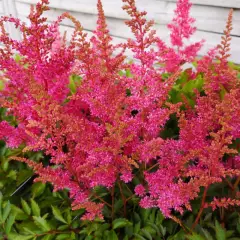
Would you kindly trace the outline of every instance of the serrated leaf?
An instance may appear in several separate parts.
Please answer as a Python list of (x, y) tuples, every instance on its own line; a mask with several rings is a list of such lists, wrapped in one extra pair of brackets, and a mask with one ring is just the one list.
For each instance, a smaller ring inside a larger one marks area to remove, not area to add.
[(51, 228), (46, 220), (41, 217), (33, 216), (34, 221), (36, 225), (40, 228), (45, 231), (50, 231)]
[(165, 236), (166, 235), (166, 231), (167, 231), (166, 227), (164, 227), (161, 225), (160, 224), (160, 229), (162, 236)]
[[(151, 222), (147, 222), (147, 225), (151, 226), (157, 233), (157, 234), (159, 237), (161, 233), (160, 233), (159, 229), (156, 224), (155, 224)], [(164, 235), (163, 234), (163, 236), (164, 236)]]
[(2, 217), (2, 221), (5, 222), (11, 210), (11, 205), (9, 201), (8, 201), (6, 205), (3, 209)]
[(156, 225), (161, 225), (164, 219), (164, 218), (163, 214), (159, 211), (158, 211), (156, 219)]
[(203, 229), (201, 229), (204, 235), (207, 240), (213, 240), (213, 238), (209, 232), (205, 229), (201, 228)]
[(210, 220), (211, 220), (212, 216), (212, 213), (208, 213), (205, 217), (203, 221), (206, 222)]
[(120, 219), (115, 219), (112, 224), (113, 225), (113, 229), (121, 228), (127, 226), (132, 225), (132, 223), (128, 221), (129, 220), (122, 218), (118, 218)]
[(25, 213), (28, 215), (32, 214), (31, 213), (31, 209), (27, 203), (24, 199), (21, 199), (21, 204)]
[(23, 227), (24, 232), (29, 233), (27, 234), (35, 235), (35, 232), (34, 232), (28, 228), (27, 227)]
[(140, 235), (136, 233), (133, 234), (137, 239), (142, 240), (147, 240), (145, 238)]
[(192, 235), (188, 235), (187, 238), (189, 240), (205, 240), (202, 236), (197, 234), (198, 233), (193, 233)]
[(5, 230), (6, 234), (9, 234), (11, 230), (13, 224), (15, 220), (16, 215), (14, 214), (10, 214), (8, 218), (5, 226)]
[(16, 214), (16, 218), (14, 219), (19, 220), (24, 220), (28, 219), (28, 215), (26, 213), (25, 214), (23, 210), (19, 208), (14, 205), (12, 205), (11, 208), (11, 212)]
[(150, 233), (144, 228), (145, 229), (141, 229), (141, 232), (143, 236), (150, 240), (152, 240), (152, 237)]
[(222, 227), (217, 220), (216, 222), (215, 220), (215, 224), (216, 238), (218, 240), (226, 240), (226, 232), (224, 228), (222, 228)]
[(33, 184), (31, 189), (33, 197), (34, 198), (40, 196), (44, 191), (46, 187), (46, 184), (39, 182), (37, 182)]
[(57, 207), (53, 206), (52, 207), (52, 211), (55, 218), (60, 221), (67, 224), (67, 222), (63, 217), (60, 211)]
[(118, 240), (118, 237), (114, 230), (110, 230), (108, 233), (107, 238), (107, 240)]
[(34, 216), (35, 216), (39, 217), (40, 215), (40, 209), (39, 205), (35, 202), (36, 201), (32, 199), (30, 200), (31, 204), (31, 208)]

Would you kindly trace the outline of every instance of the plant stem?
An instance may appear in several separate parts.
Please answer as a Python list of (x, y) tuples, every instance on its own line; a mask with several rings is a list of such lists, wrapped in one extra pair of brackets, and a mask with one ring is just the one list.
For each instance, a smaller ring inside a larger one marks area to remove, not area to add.
[(234, 187), (232, 183), (227, 179), (225, 179), (225, 180), (230, 188), (231, 188), (232, 191), (234, 191)]
[(199, 221), (201, 216), (204, 209), (206, 198), (208, 189), (208, 185), (207, 187), (205, 187), (203, 194), (202, 200), (201, 202), (201, 206), (196, 219), (191, 228), (193, 230), (195, 228)]
[(127, 202), (122, 190), (122, 187), (120, 181), (118, 181), (118, 185), (119, 185), (120, 192), (124, 207), (124, 216), (125, 218), (127, 214), (126, 207), (126, 202)]
[(149, 171), (151, 170), (160, 164), (158, 163), (155, 164), (151, 167), (148, 169), (146, 170)]
[(172, 215), (169, 217), (174, 221), (181, 226), (185, 233), (188, 233), (188, 231), (185, 227), (181, 220), (178, 218)]
[(112, 201), (111, 210), (112, 208), (111, 214), (112, 222), (114, 218), (114, 194), (115, 186), (113, 186), (111, 192)]
[(234, 187), (234, 189), (235, 191), (237, 187), (240, 182), (240, 176), (239, 176), (236, 181), (233, 187)]
[(112, 205), (108, 203), (100, 197), (98, 196), (94, 193), (93, 196), (97, 199), (98, 199), (109, 207), (112, 208)]

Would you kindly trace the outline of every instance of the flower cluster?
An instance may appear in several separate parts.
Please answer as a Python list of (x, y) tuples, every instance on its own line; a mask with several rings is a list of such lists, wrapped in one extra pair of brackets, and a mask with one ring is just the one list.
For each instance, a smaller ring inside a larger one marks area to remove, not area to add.
[[(183, 107), (179, 104), (172, 104), (169, 100), (169, 92), (173, 87), (181, 72), (181, 66), (186, 62), (191, 62), (196, 56), (204, 41), (186, 46), (183, 40), (188, 38), (195, 32), (194, 21), (189, 15), (191, 5), (188, 0), (177, 0), (176, 16), (170, 25), (172, 46), (169, 46), (160, 39), (152, 28), (155, 22), (145, 19), (146, 13), (138, 11), (134, 0), (124, 0), (124, 7), (131, 19), (126, 22), (136, 38), (119, 45), (113, 45), (107, 26), (101, 1), (97, 0), (98, 16), (97, 27), (93, 37), (89, 41), (80, 23), (66, 12), (50, 25), (42, 15), (48, 8), (48, 0), (42, 0), (31, 11), (29, 18), (31, 24), (29, 26), (12, 17), (1, 17), (0, 22), (1, 33), (0, 40), (5, 46), (1, 49), (0, 68), (5, 87), (0, 94), (0, 105), (8, 109), (8, 114), (15, 116), (17, 125), (13, 126), (4, 121), (0, 123), (0, 138), (5, 140), (9, 147), (15, 148), (21, 144), (25, 145), (24, 151), (42, 151), (51, 158), (47, 166), (25, 158), (15, 157), (14, 159), (28, 164), (38, 175), (36, 181), (49, 182), (53, 184), (55, 190), (68, 189), (73, 209), (86, 208), (85, 219), (103, 218), (101, 211), (103, 204), (92, 201), (93, 188), (103, 186), (114, 192), (115, 182), (120, 181), (127, 183), (131, 182), (137, 169), (145, 174), (143, 184), (135, 187), (136, 194), (142, 198), (140, 205), (144, 207), (159, 207), (165, 216), (170, 217), (172, 208), (182, 213), (185, 209), (191, 210), (190, 201), (198, 196), (201, 187), (208, 188), (212, 183), (220, 182), (227, 176), (233, 177), (240, 174), (240, 170), (223, 161), (228, 156), (236, 159), (237, 151), (229, 146), (240, 136), (239, 82), (235, 71), (230, 71), (226, 63), (229, 38), (227, 34), (219, 58), (220, 64), (214, 61), (214, 50), (198, 62), (197, 73), (190, 75), (193, 77), (200, 73), (205, 76), (204, 95), (196, 91), (195, 108)], [(161, 138), (161, 132), (172, 114), (178, 115), (180, 132), (177, 140)], [(65, 18), (70, 19), (76, 27), (70, 40), (60, 34), (59, 25)], [(4, 25), (6, 21), (12, 22), (22, 32), (22, 40), (12, 40), (5, 30)], [(125, 49), (133, 51), (134, 59), (133, 63), (127, 63)], [(228, 24), (228, 31), (231, 27), (231, 14)]]

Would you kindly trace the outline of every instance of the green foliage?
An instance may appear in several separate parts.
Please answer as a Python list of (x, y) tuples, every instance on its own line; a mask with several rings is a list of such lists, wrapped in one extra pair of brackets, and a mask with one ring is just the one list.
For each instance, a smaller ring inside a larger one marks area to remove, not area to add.
[(191, 69), (187, 69), (181, 74), (169, 94), (169, 98), (170, 102), (174, 103), (178, 103), (181, 102), (185, 104), (187, 103), (192, 107), (194, 107), (195, 103), (195, 91), (202, 92), (202, 88), (204, 83), (203, 77), (201, 75), (197, 75), (195, 79), (192, 79), (191, 76), (192, 71)]

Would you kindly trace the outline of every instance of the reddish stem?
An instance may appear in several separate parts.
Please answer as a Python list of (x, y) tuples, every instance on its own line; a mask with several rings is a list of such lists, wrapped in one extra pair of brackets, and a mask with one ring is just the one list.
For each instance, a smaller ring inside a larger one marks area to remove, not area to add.
[(201, 216), (204, 209), (206, 198), (208, 189), (208, 185), (204, 190), (203, 197), (202, 196), (201, 206), (196, 219), (195, 218), (195, 222), (193, 224), (191, 229), (193, 230), (195, 228), (199, 221)]
[(124, 207), (124, 216), (125, 218), (127, 214), (126, 207), (126, 203), (127, 201), (123, 193), (122, 188), (120, 181), (118, 181), (118, 185), (119, 185), (120, 192)]

